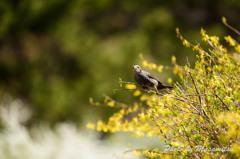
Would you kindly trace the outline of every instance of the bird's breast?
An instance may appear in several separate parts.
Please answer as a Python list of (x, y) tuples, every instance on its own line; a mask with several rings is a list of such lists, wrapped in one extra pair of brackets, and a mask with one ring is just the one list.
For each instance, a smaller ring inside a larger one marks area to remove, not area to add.
[(157, 81), (155, 80), (154, 82), (154, 79), (150, 79), (147, 75), (141, 74), (135, 74), (134, 76), (137, 83), (142, 86), (153, 87), (155, 85), (157, 85)]

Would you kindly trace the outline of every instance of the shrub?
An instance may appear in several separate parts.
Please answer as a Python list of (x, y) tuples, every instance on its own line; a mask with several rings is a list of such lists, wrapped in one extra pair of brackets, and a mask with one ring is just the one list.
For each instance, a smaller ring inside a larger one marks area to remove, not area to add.
[[(174, 89), (170, 91), (165, 91), (158, 95), (153, 91), (150, 92), (137, 88), (135, 84), (129, 82), (125, 82), (120, 79), (120, 86), (126, 86), (118, 90), (129, 90), (133, 92), (133, 96), (137, 96), (139, 100), (130, 105), (118, 102), (107, 96), (104, 101), (106, 106), (120, 108), (120, 110), (112, 115), (106, 123), (100, 120), (96, 124), (88, 122), (87, 127), (101, 131), (114, 133), (120, 131), (129, 132), (137, 136), (143, 136), (150, 137), (154, 136), (158, 137), (165, 142), (164, 149), (141, 149), (133, 150), (133, 154), (137, 156), (147, 156), (151, 158), (165, 157), (200, 158), (235, 158), (240, 157), (240, 89), (240, 58), (240, 46), (238, 42), (229, 35), (224, 38), (229, 45), (234, 51), (231, 52), (219, 42), (219, 37), (215, 36), (209, 36), (205, 30), (201, 29), (202, 40), (209, 48), (205, 51), (199, 43), (195, 45), (186, 40), (180, 33), (176, 28), (177, 35), (186, 47), (190, 47), (196, 54), (197, 60), (192, 68), (188, 62), (185, 66), (178, 65), (174, 56), (172, 58), (173, 67), (158, 65), (148, 62), (141, 56), (143, 66), (151, 69), (155, 69), (160, 72), (164, 69), (170, 69), (180, 77), (180, 82), (174, 83)], [(239, 32), (227, 24), (223, 17), (223, 23), (239, 35)], [(90, 97), (90, 102), (95, 105), (102, 105), (94, 101)], [(173, 80), (169, 79), (170, 84)]]

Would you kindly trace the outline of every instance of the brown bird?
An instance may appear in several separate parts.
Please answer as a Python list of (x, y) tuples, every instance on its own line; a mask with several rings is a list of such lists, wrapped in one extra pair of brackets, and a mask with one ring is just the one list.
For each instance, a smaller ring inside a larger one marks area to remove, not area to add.
[(161, 89), (169, 88), (173, 88), (173, 86), (166, 85), (162, 84), (159, 80), (148, 72), (145, 71), (141, 69), (142, 68), (138, 65), (134, 65), (133, 68), (135, 81), (145, 89), (147, 88), (147, 89), (151, 88), (155, 88), (155, 89), (158, 95), (158, 90)]

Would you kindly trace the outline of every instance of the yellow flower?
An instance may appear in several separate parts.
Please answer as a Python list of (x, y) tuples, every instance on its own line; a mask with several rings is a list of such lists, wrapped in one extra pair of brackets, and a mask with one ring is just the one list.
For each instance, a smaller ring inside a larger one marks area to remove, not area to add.
[(174, 74), (177, 74), (179, 72), (179, 68), (176, 64), (173, 71)]
[(240, 45), (237, 45), (235, 48), (236, 51), (240, 53)]
[(136, 89), (136, 85), (131, 84), (127, 84), (124, 86), (128, 89)]
[(225, 36), (224, 39), (228, 42), (230, 46), (236, 46), (236, 44), (232, 37), (229, 35), (227, 36)]
[(90, 104), (93, 104), (93, 98), (91, 96), (89, 99)]
[(106, 96), (104, 100), (104, 103), (107, 103), (109, 99), (110, 98)]
[(144, 67), (147, 67), (148, 65), (147, 61), (143, 60), (145, 61), (142, 62)]
[(137, 125), (138, 123), (138, 118), (135, 117), (132, 119), (133, 123)]
[(103, 132), (108, 132), (108, 128), (105, 124), (102, 128)]
[(148, 131), (147, 133), (147, 137), (152, 137), (153, 136), (153, 132), (152, 131)]
[(152, 64), (152, 68), (155, 69), (157, 68), (157, 65), (156, 64)]
[(139, 119), (144, 122), (145, 120), (146, 122), (146, 117), (144, 113), (142, 112), (143, 113), (139, 114)]
[(134, 150), (133, 153), (133, 155), (139, 157), (140, 155), (140, 151), (138, 150)]
[(97, 123), (97, 131), (102, 131), (102, 128), (104, 124), (103, 123), (100, 119)]
[(207, 41), (209, 38), (209, 36), (207, 35), (205, 30), (203, 29), (202, 28), (200, 32), (203, 38), (203, 41)]
[(134, 111), (133, 110), (132, 108), (128, 108), (126, 111), (126, 114), (128, 114)]
[(172, 56), (171, 60), (172, 64), (176, 64), (176, 57), (174, 56)]
[(219, 37), (215, 36), (210, 36), (210, 39), (214, 46), (217, 46), (219, 41)]
[(93, 130), (95, 129), (95, 124), (94, 124), (90, 122), (88, 123), (87, 123), (86, 127)]
[(163, 68), (162, 64), (161, 66), (160, 64), (157, 68), (158, 72), (162, 72)]
[(235, 153), (239, 158), (240, 154), (240, 145), (236, 143), (235, 142), (232, 146), (234, 154)]
[(136, 131), (135, 132), (135, 133), (137, 137), (141, 137), (145, 135), (144, 134), (142, 131), (138, 130)]
[(205, 154), (203, 158), (204, 159), (211, 159), (210, 155), (209, 154)]
[(172, 84), (172, 79), (170, 78), (168, 78), (168, 83), (171, 84)]
[(138, 103), (135, 102), (134, 105), (133, 111), (137, 111), (139, 107)]
[(188, 41), (187, 40), (183, 40), (183, 45), (187, 47), (190, 47), (190, 45)]
[(150, 100), (147, 100), (146, 103), (149, 107), (152, 107), (154, 103)]
[(225, 48), (221, 45), (219, 46), (219, 50), (220, 50), (225, 53), (227, 52), (227, 49)]
[(146, 96), (144, 95), (143, 95), (140, 97), (140, 101), (145, 101), (146, 100)]
[(156, 153), (152, 151), (153, 152), (149, 152), (148, 154), (148, 157), (153, 158), (157, 157), (157, 153)]
[(153, 68), (152, 69), (152, 64), (149, 64), (148, 67), (151, 71)]
[(115, 103), (116, 102), (111, 101), (106, 104), (109, 105), (107, 106), (114, 107)]
[(135, 96), (139, 96), (141, 93), (142, 92), (138, 90), (134, 92), (133, 95)]

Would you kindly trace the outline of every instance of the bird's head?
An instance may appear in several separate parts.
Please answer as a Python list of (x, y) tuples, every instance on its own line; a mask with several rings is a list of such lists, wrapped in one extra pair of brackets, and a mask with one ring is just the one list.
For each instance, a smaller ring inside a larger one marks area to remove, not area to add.
[(139, 73), (143, 72), (142, 71), (141, 67), (139, 65), (136, 65), (132, 66), (134, 72)]

